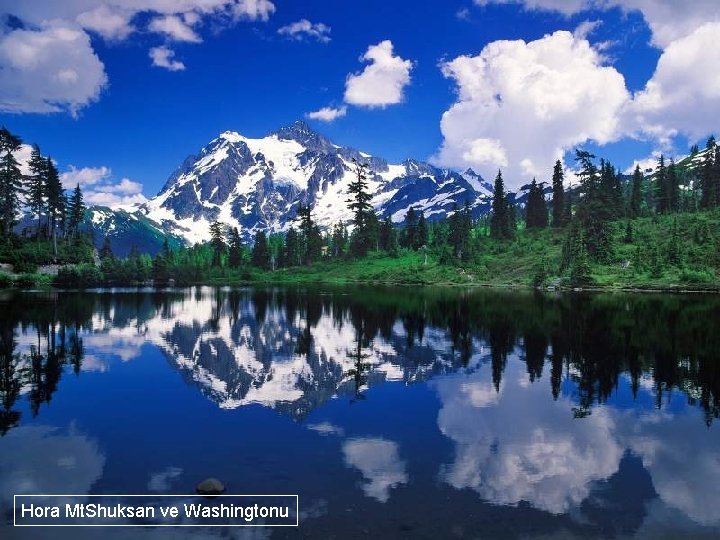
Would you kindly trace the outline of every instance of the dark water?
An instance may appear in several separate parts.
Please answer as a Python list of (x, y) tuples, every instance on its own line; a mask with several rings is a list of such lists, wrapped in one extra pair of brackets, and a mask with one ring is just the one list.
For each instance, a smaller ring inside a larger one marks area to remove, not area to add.
[[(720, 298), (714, 296), (582, 295), (551, 296), (485, 291), (364, 288), (332, 289), (197, 289), (162, 292), (20, 293), (0, 296), (0, 498), (2, 513), (0, 538), (605, 538), (719, 538), (720, 526)], [(222, 479), (230, 493), (297, 493), (301, 497), (299, 529), (45, 529), (12, 527), (12, 495), (22, 493), (191, 493), (198, 481), (211, 475)]]

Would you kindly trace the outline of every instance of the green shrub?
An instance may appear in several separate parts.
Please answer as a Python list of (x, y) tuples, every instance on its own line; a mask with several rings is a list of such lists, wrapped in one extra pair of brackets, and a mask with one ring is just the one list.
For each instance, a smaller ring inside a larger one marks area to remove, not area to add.
[(684, 283), (693, 284), (705, 284), (714, 282), (715, 278), (712, 272), (705, 270), (700, 270), (684, 269), (679, 276), (679, 280)]
[(31, 288), (47, 286), (51, 283), (52, 277), (46, 274), (28, 273), (24, 273), (19, 275), (18, 275), (15, 281), (15, 286), (21, 288)]
[(3, 272), (0, 272), (0, 288), (9, 288), (13, 286), (13, 280), (11, 275), (7, 273)]
[(55, 279), (55, 286), (67, 288), (79, 288), (94, 287), (101, 283), (102, 279), (102, 275), (99, 269), (92, 264), (84, 263), (86, 264), (73, 265), (65, 266), (60, 268), (58, 274)]

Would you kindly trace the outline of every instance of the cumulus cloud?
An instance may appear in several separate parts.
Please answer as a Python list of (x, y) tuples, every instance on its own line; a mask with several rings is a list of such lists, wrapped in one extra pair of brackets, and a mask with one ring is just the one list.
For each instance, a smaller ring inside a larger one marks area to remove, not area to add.
[[(606, 478), (616, 472), (624, 449), (612, 436), (614, 426), (606, 410), (594, 410), (592, 415), (579, 423), (571, 414), (572, 403), (566, 399), (555, 401), (549, 399), (547, 386), (539, 384), (528, 385), (524, 364), (519, 361), (508, 363), (503, 379), (503, 391), (496, 394), (486, 372), (443, 378), (433, 382), (443, 405), (438, 415), (438, 426), (441, 432), (455, 443), (454, 460), (441, 468), (441, 478), (456, 489), (473, 489), (484, 499), (497, 504), (514, 505), (524, 501), (538, 509), (557, 514), (564, 513), (580, 504), (590, 493), (593, 481)], [(532, 415), (522, 414), (529, 410), (533, 411)]]
[(588, 42), (566, 31), (559, 31), (534, 41), (498, 41), (490, 43), (476, 56), (462, 56), (441, 64), (443, 74), (457, 83), (457, 101), (442, 115), (441, 128), (444, 140), (435, 160), (443, 165), (462, 168), (472, 167), (487, 178), (493, 177), (499, 167), (506, 169), (505, 179), (509, 186), (516, 188), (535, 176), (547, 176), (556, 160), (562, 158), (565, 151), (590, 139), (602, 144), (615, 140), (618, 136), (622, 113), (630, 97), (623, 77), (615, 68), (603, 65), (601, 56)]
[(84, 189), (110, 177), (111, 169), (105, 166), (95, 167), (86, 167), (78, 168), (71, 164), (68, 171), (61, 173), (60, 178), (65, 189), (71, 189), (79, 184)]
[(362, 486), (366, 495), (384, 503), (389, 499), (391, 488), (407, 482), (408, 478), (404, 461), (400, 460), (397, 443), (380, 438), (361, 438), (347, 440), (343, 445), (344, 458), (347, 465), (356, 468), (360, 471), (367, 482)]
[(345, 106), (335, 108), (333, 107), (324, 107), (316, 111), (310, 112), (306, 114), (306, 117), (313, 120), (317, 120), (327, 122), (331, 122), (338, 118), (344, 117), (347, 112), (347, 107)]
[(708, 53), (716, 47), (717, 37), (720, 33), (720, 22), (712, 22), (704, 24), (688, 35), (673, 42), (664, 50), (659, 60), (655, 71), (644, 90), (635, 95), (631, 111), (631, 130), (640, 131), (652, 134), (662, 140), (674, 135), (679, 131), (695, 139), (699, 138), (717, 129), (717, 119), (720, 114), (720, 72), (715, 69), (708, 69), (712, 61)]
[(403, 102), (403, 90), (410, 82), (410, 73), (413, 66), (412, 61), (403, 59), (393, 54), (393, 43), (389, 40), (385, 40), (375, 45), (371, 45), (364, 54), (360, 57), (360, 61), (369, 63), (361, 73), (351, 74), (347, 77), (344, 99), (347, 103), (359, 106), (370, 107), (382, 107)]
[(107, 40), (122, 40), (126, 38), (135, 30), (131, 23), (132, 14), (126, 10), (116, 7), (111, 8), (107, 5), (99, 5), (98, 7), (81, 13), (76, 17), (76, 21), (84, 28), (97, 33)]
[(282, 27), (278, 29), (278, 33), (296, 40), (302, 40), (307, 38), (314, 39), (323, 43), (327, 43), (331, 40), (330, 36), (331, 28), (323, 23), (312, 23), (306, 19), (302, 19)]
[[(201, 42), (202, 38), (195, 28), (209, 19), (220, 25), (234, 24), (240, 21), (267, 21), (276, 9), (271, 0), (89, 0), (60, 2), (56, 0), (5, 0), (0, 9), (0, 16), (11, 15), (23, 21), (23, 28), (5, 29), (0, 33), (0, 112), (27, 113), (69, 112), (74, 116), (84, 107), (97, 100), (108, 81), (103, 64), (93, 49), (88, 32), (93, 32), (107, 40), (116, 41), (126, 40), (136, 29), (132, 21), (150, 20), (144, 30), (171, 40), (193, 43)], [(184, 69), (183, 63), (172, 59), (173, 53), (165, 47), (155, 47), (149, 52), (154, 65), (176, 71)], [(139, 19), (140, 13), (148, 17)]]
[(37, 29), (15, 29), (0, 36), (0, 111), (13, 113), (26, 112), (49, 112), (68, 111), (74, 115), (83, 107), (98, 99), (107, 82), (104, 66), (92, 49), (89, 37), (82, 29), (60, 22), (51, 22)]
[(202, 41), (199, 35), (182, 19), (178, 16), (174, 15), (165, 15), (167, 16), (157, 17), (151, 20), (148, 27), (151, 31), (163, 34), (172, 40), (179, 41), (198, 43)]
[(183, 62), (174, 59), (175, 54), (174, 51), (165, 46), (150, 48), (149, 55), (152, 60), (152, 65), (170, 70), (171, 71), (177, 71), (184, 70), (185, 66)]
[(535, 9), (558, 12), (570, 16), (589, 9), (607, 9), (618, 7), (627, 13), (637, 11), (642, 15), (652, 32), (652, 43), (661, 48), (666, 48), (672, 42), (693, 32), (700, 26), (707, 22), (715, 22), (720, 21), (720, 4), (715, 0), (699, 0), (691, 2), (684, 0), (665, 0), (661, 2), (657, 0), (475, 0), (475, 4), (482, 6), (490, 4), (518, 4), (529, 10)]
[(118, 182), (112, 182), (112, 170), (105, 166), (80, 168), (70, 165), (69, 169), (59, 176), (65, 189), (72, 189), (79, 184), (83, 190), (85, 200), (89, 205), (105, 206), (113, 208), (135, 204), (142, 204), (147, 200), (143, 194), (143, 185), (124, 177)]

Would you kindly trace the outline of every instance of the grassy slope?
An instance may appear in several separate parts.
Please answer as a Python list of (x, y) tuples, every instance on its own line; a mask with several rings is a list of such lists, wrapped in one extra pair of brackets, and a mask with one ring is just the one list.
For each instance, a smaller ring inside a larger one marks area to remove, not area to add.
[[(567, 286), (567, 278), (558, 274), (566, 232), (549, 229), (540, 231), (520, 231), (512, 242), (499, 244), (480, 237), (478, 253), (472, 262), (459, 267), (441, 264), (430, 254), (426, 265), (422, 254), (406, 252), (395, 258), (372, 253), (367, 259), (356, 261), (331, 261), (318, 263), (310, 267), (283, 269), (273, 272), (253, 270), (241, 272), (225, 272), (208, 279), (208, 283), (225, 284), (252, 282), (287, 284), (292, 283), (340, 283), (373, 282), (415, 284), (451, 284), (520, 287), (531, 286), (539, 268), (544, 267), (546, 274), (545, 285)], [(615, 247), (611, 263), (592, 265), (594, 287), (620, 289), (720, 290), (720, 216), (717, 212), (641, 218), (633, 220), (633, 243), (624, 243), (626, 221), (614, 223)], [(682, 240), (681, 245), (682, 264), (674, 266), (663, 260), (668, 253), (672, 227), (676, 218)], [(650, 262), (655, 245), (662, 261), (660, 272)]]

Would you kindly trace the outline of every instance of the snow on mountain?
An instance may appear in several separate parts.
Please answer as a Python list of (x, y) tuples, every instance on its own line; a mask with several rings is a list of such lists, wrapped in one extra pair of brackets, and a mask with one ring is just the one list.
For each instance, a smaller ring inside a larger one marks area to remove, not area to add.
[(313, 130), (301, 120), (258, 139), (248, 138), (236, 132), (224, 132), (193, 156), (189, 156), (170, 177), (159, 194), (137, 210), (168, 231), (193, 243), (208, 240), (210, 224), (216, 220), (240, 230), (244, 237), (250, 238), (259, 230), (270, 232), (285, 231), (293, 224), (299, 205), (310, 205), (315, 219), (323, 228), (351, 220), (347, 205), (349, 184), (355, 177), (353, 159), (367, 164), (371, 173), (367, 184), (372, 195), (372, 203), (381, 218), (389, 215), (394, 222), (401, 222), (410, 206), (423, 211), (430, 220), (446, 217), (455, 204), (462, 206), (467, 202), (478, 216), (487, 210), (492, 189), (481, 177), (470, 170), (463, 174), (437, 168), (420, 161), (409, 159), (400, 164), (390, 164), (382, 158), (335, 144)]

